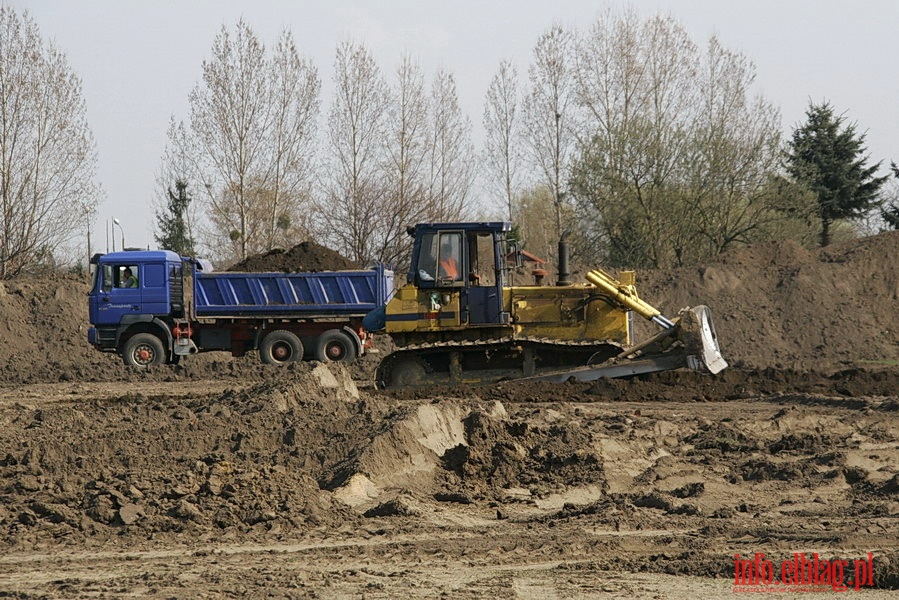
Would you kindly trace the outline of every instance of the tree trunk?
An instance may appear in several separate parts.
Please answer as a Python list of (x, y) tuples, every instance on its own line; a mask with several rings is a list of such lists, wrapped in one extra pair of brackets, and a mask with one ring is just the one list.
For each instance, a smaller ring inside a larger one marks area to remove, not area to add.
[(822, 219), (822, 225), (820, 235), (820, 246), (824, 247), (829, 245), (831, 241), (830, 229), (831, 223), (831, 219)]

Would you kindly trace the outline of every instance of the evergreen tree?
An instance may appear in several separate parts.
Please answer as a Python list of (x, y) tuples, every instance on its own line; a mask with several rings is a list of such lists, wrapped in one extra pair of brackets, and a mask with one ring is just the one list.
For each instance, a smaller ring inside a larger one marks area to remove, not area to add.
[(826, 247), (830, 242), (832, 224), (837, 220), (860, 218), (878, 204), (878, 191), (888, 177), (874, 177), (880, 165), (866, 166), (865, 135), (857, 132), (854, 124), (845, 124), (845, 118), (835, 115), (828, 101), (818, 105), (811, 103), (806, 113), (807, 122), (794, 130), (787, 154), (787, 170), (795, 180), (809, 188), (817, 197), (818, 213), (821, 220), (820, 245)]
[[(899, 200), (891, 203), (881, 210), (881, 216), (888, 225), (894, 229), (899, 230)], [(891, 168), (895, 177), (899, 180), (899, 168), (894, 161), (891, 165)]]
[(157, 212), (157, 219), (160, 235), (154, 235), (156, 241), (161, 248), (174, 251), (181, 255), (194, 256), (194, 241), (191, 235), (188, 220), (188, 209), (192, 199), (187, 190), (187, 183), (182, 180), (175, 180), (175, 193), (168, 187), (167, 194), (167, 205), (164, 212)]

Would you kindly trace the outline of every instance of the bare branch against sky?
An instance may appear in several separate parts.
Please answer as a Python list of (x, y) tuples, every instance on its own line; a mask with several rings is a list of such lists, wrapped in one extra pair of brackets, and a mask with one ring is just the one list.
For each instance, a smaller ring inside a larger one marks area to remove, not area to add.
[[(323, 104), (330, 103), (333, 64), (337, 45), (349, 40), (369, 47), (382, 72), (391, 72), (406, 53), (421, 65), (426, 82), (442, 69), (454, 74), (460, 106), (472, 123), (474, 144), (483, 145), (481, 117), (486, 91), (502, 60), (509, 58), (521, 74), (526, 73), (537, 38), (554, 23), (574, 29), (587, 27), (603, 9), (630, 6), (642, 17), (661, 12), (676, 19), (699, 44), (715, 34), (724, 46), (740, 52), (756, 64), (758, 92), (780, 109), (784, 134), (802, 122), (809, 101), (828, 101), (864, 132), (872, 162), (883, 161), (884, 175), (891, 160), (899, 160), (899, 78), (895, 77), (895, 58), (899, 53), (899, 3), (894, 0), (859, 0), (853, 3), (831, 0), (690, 0), (635, 0), (631, 2), (517, 0), (436, 2), (340, 0), (329, 2), (274, 0), (192, 0), (188, 2), (161, 2), (149, 0), (0, 0), (0, 5), (28, 11), (44, 36), (66, 55), (72, 70), (82, 79), (88, 121), (97, 142), (98, 180), (106, 191), (94, 235), (102, 246), (104, 225), (118, 216), (131, 246), (153, 245), (155, 182), (171, 118), (187, 118), (189, 93), (203, 76), (202, 68), (217, 32), (244, 19), (267, 46), (273, 46), (284, 29), (291, 31), (300, 55), (309, 57), (321, 76)], [(487, 196), (482, 183), (471, 195)]]

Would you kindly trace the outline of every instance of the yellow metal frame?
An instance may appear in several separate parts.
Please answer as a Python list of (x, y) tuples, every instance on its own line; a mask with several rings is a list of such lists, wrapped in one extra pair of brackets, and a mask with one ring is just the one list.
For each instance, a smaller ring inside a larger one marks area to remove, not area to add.
[[(510, 325), (494, 324), (485, 328), (508, 330), (507, 335), (565, 341), (609, 341), (624, 345), (631, 345), (632, 339), (628, 311), (619, 304), (611, 305), (606, 298), (618, 303), (623, 298), (629, 301), (628, 306), (635, 304), (636, 293), (633, 289), (633, 272), (624, 272), (619, 284), (624, 290), (617, 289), (614, 295), (604, 286), (589, 284), (556, 287), (544, 286), (524, 286), (503, 289), (503, 309), (510, 314)], [(386, 307), (386, 328), (388, 333), (413, 333), (427, 336), (429, 332), (440, 333), (443, 340), (454, 331), (470, 332), (473, 328), (484, 329), (483, 325), (474, 326), (461, 322), (460, 291), (452, 289), (435, 290), (418, 288), (411, 283), (400, 289)]]

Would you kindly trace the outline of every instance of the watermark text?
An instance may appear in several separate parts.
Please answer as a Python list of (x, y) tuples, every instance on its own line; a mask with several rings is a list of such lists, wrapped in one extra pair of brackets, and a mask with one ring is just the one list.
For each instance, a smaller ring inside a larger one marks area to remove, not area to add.
[(808, 556), (804, 553), (794, 553), (791, 558), (778, 563), (766, 559), (764, 553), (757, 553), (751, 558), (734, 555), (734, 592), (757, 592), (768, 593), (789, 592), (858, 591), (864, 587), (872, 587), (874, 583), (874, 554), (869, 552), (866, 557), (857, 559), (821, 558), (817, 552)]

